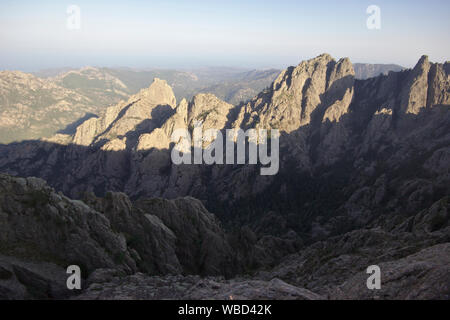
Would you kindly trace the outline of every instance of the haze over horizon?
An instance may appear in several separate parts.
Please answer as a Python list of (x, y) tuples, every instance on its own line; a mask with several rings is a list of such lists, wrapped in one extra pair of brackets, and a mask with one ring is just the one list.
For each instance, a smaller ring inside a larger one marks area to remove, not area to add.
[[(417, 1), (358, 1), (354, 0), (314, 2), (282, 0), (275, 3), (256, 1), (228, 1), (224, 3), (217, 1), (120, 1), (27, 1), (8, 1), (0, 2), (0, 41), (2, 48), (0, 55), (0, 69), (34, 71), (50, 68), (96, 66), (144, 68), (190, 68), (210, 66), (223, 66), (247, 68), (284, 68), (325, 52), (330, 53), (334, 58), (349, 57), (354, 63), (392, 63), (411, 68), (423, 54), (428, 54), (431, 61), (444, 62), (450, 50), (447, 31), (450, 25), (447, 15), (450, 3), (446, 1), (431, 0), (424, 4)], [(369, 30), (365, 24), (369, 15), (365, 10), (373, 3), (381, 8), (381, 30)], [(71, 4), (80, 7), (81, 26), (79, 30), (68, 30), (67, 25), (67, 9)]]

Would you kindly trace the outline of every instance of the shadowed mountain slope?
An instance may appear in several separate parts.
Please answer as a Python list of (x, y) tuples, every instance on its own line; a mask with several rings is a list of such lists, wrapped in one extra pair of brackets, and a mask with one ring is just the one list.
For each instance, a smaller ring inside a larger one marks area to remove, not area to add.
[[(325, 54), (283, 71), (270, 87), (245, 104), (233, 106), (209, 94), (199, 94), (189, 102), (183, 100), (177, 105), (172, 91), (165, 81), (156, 79), (153, 84), (124, 102), (108, 108), (102, 117), (89, 119), (78, 127), (74, 135), (58, 135), (45, 142), (27, 142), (0, 147), (0, 170), (17, 175), (42, 177), (57, 189), (77, 198), (85, 191), (92, 191), (103, 196), (108, 190), (125, 192), (135, 199), (144, 196), (159, 196), (169, 198), (190, 195), (202, 200), (208, 208), (226, 220), (254, 224), (258, 220), (258, 228), (267, 229), (263, 217), (277, 216), (284, 221), (275, 233), (286, 232), (293, 229), (315, 239), (366, 223), (382, 213), (409, 214), (425, 208), (448, 193), (449, 177), (449, 65), (430, 63), (425, 55), (413, 69), (365, 80), (355, 80), (353, 66), (348, 59), (336, 60)], [(191, 128), (196, 120), (202, 120), (204, 129), (247, 128), (280, 128), (280, 172), (274, 176), (260, 176), (258, 165), (173, 165), (170, 156), (172, 132), (178, 128)]]

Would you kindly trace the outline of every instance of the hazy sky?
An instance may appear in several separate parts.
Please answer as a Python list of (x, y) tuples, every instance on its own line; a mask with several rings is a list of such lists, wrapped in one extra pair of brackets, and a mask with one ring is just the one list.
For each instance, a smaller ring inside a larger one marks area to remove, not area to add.
[[(383, 0), (297, 1), (232, 0), (144, 1), (60, 1), (39, 1), (1, 0), (0, 5), (0, 69), (18, 69), (27, 71), (53, 67), (94, 65), (100, 66), (160, 67), (234, 66), (249, 67), (283, 67), (297, 64), (302, 60), (327, 52), (337, 58), (348, 56), (353, 62), (396, 63), (409, 67), (415, 64), (422, 54), (428, 54), (433, 61), (442, 62), (449, 59), (450, 47), (450, 0), (429, 0), (425, 1), (403, 0), (387, 1)], [(381, 30), (369, 30), (365, 24), (369, 16), (366, 12), (367, 7), (374, 4), (381, 8)], [(81, 29), (69, 30), (67, 23), (69, 5), (77, 5), (81, 11)]]

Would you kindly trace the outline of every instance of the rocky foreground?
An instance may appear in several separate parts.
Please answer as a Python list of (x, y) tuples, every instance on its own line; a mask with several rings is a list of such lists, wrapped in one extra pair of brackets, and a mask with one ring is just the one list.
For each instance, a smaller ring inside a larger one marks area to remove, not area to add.
[[(450, 299), (450, 247), (449, 198), (445, 197), (427, 209), (402, 221), (385, 219), (376, 227), (357, 230), (306, 246), (276, 237), (258, 237), (248, 229), (241, 230), (239, 234), (232, 234), (224, 230), (215, 216), (207, 211), (200, 201), (189, 197), (172, 200), (148, 199), (133, 202), (123, 193), (110, 193), (103, 199), (87, 193), (83, 201), (70, 199), (48, 186), (45, 181), (37, 178), (18, 178), (0, 174), (0, 299), (266, 299)], [(73, 264), (81, 266), (83, 279), (81, 291), (71, 291), (66, 289), (66, 267)], [(366, 286), (367, 275), (364, 270), (371, 264), (378, 264), (382, 271), (382, 290), (369, 291)], [(293, 253), (277, 259), (275, 252), (290, 246)]]

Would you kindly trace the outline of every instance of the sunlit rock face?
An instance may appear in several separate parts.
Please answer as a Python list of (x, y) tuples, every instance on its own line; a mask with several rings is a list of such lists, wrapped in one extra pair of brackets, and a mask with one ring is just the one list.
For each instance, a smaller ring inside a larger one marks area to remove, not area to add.
[(314, 59), (303, 62), (296, 67), (289, 68), (281, 73), (270, 89), (255, 98), (241, 110), (240, 118), (244, 126), (250, 126), (254, 125), (272, 128), (277, 127), (289, 133), (311, 123), (314, 112), (321, 113), (319, 121), (325, 118), (337, 120), (347, 109), (351, 101), (353, 92), (354, 71), (349, 59), (342, 59), (337, 62), (327, 53)]
[(90, 119), (78, 127), (73, 138), (73, 143), (77, 145), (87, 146), (107, 140), (112, 140), (118, 137), (123, 137), (132, 131), (149, 131), (159, 126), (163, 120), (169, 116), (176, 105), (176, 100), (173, 92), (170, 86), (165, 81), (156, 78), (150, 87), (142, 90), (128, 100), (107, 109), (103, 117)]
[[(298, 183), (286, 181), (288, 177), (304, 180), (304, 176), (325, 179), (323, 167), (334, 173), (342, 172), (341, 191), (365, 185), (380, 178), (377, 168), (386, 167), (395, 171), (412, 162), (436, 175), (439, 186), (448, 178), (445, 167), (448, 139), (449, 69), (448, 64), (431, 63), (424, 55), (413, 69), (394, 72), (365, 80), (355, 80), (353, 65), (347, 58), (336, 60), (326, 53), (283, 71), (271, 86), (246, 103), (234, 106), (225, 102), (210, 94), (198, 94), (189, 101), (184, 99), (177, 105), (173, 91), (164, 80), (155, 79), (152, 85), (125, 101), (111, 107), (100, 117), (87, 120), (78, 127), (73, 135), (58, 135), (44, 142), (31, 142), (2, 147), (1, 170), (14, 174), (39, 176), (48, 180), (50, 184), (74, 197), (87, 190), (103, 195), (109, 190), (124, 191), (133, 198), (144, 196), (161, 196), (170, 198), (191, 195), (213, 204), (232, 202), (263, 194), (272, 188), (289, 193)], [(280, 170), (276, 176), (262, 177), (258, 166), (246, 165), (238, 166), (174, 165), (171, 160), (171, 151), (175, 143), (171, 138), (176, 129), (188, 129), (191, 133), (196, 123), (201, 123), (204, 130), (211, 129), (276, 129), (280, 129)], [(388, 179), (387, 184), (403, 185), (397, 181)]]

